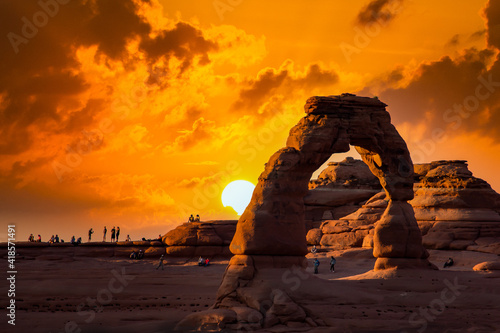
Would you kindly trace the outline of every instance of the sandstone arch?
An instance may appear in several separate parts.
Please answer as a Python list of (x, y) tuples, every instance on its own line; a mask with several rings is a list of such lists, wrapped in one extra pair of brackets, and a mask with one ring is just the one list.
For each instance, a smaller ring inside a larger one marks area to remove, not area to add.
[(325, 325), (323, 321), (307, 311), (301, 304), (300, 294), (296, 291), (301, 285), (309, 292), (315, 292), (316, 288), (309, 288), (316, 283), (304, 270), (307, 265), (304, 256), (307, 252), (305, 233), (303, 197), (307, 194), (310, 177), (332, 154), (349, 151), (351, 145), (355, 146), (370, 169), (379, 179), (390, 201), (386, 210), (375, 229), (373, 254), (377, 258), (375, 270), (393, 267), (433, 267), (427, 260), (428, 254), (422, 245), (422, 238), (411, 205), (406, 202), (413, 198), (413, 165), (406, 144), (390, 121), (390, 114), (385, 110), (386, 105), (377, 99), (344, 94), (339, 96), (310, 97), (305, 105), (306, 116), (291, 130), (285, 147), (272, 155), (259, 179), (250, 203), (240, 218), (230, 248), (234, 255), (229, 263), (218, 291), (216, 304), (210, 310), (189, 315), (177, 325), (177, 329), (182, 331), (203, 330), (208, 328), (253, 330), (276, 325), (297, 324), (313, 327)]
[[(340, 96), (318, 97), (310, 97), (305, 104), (306, 116), (291, 130), (285, 147), (272, 155), (259, 179), (251, 201), (238, 223), (236, 233), (230, 246), (231, 253), (238, 255), (303, 255), (307, 253), (305, 235), (303, 198), (307, 193), (308, 183), (313, 172), (333, 154), (349, 151), (350, 145), (354, 146), (370, 169), (379, 179), (390, 201), (389, 205), (383, 217), (376, 227), (374, 239), (374, 256), (379, 258), (375, 268), (385, 268), (398, 262), (397, 258), (425, 259), (428, 255), (422, 245), (421, 236), (412, 208), (406, 201), (413, 199), (413, 165), (406, 144), (392, 124), (385, 104), (375, 98), (359, 97), (348, 93)], [(426, 264), (425, 260), (417, 264)]]

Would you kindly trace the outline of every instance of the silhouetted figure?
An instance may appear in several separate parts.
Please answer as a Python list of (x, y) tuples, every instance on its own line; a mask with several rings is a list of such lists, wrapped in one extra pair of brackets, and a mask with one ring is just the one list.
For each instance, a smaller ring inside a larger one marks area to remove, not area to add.
[(116, 242), (118, 242), (120, 233), (120, 227), (117, 227), (116, 234)]
[(76, 243), (75, 235), (74, 237), (73, 235), (70, 241), (73, 245)]
[(107, 241), (106, 240), (107, 229), (105, 225), (103, 231), (103, 242)]
[(61, 242), (60, 241), (59, 237), (56, 233), (55, 239), (54, 237), (54, 242), (57, 243)]
[(30, 234), (29, 238), (28, 239), (29, 242), (34, 242), (34, 238), (33, 234)]
[(188, 220), (188, 222), (194, 222), (194, 218), (193, 214), (191, 214)]
[(454, 263), (453, 259), (450, 257), (444, 264), (444, 268), (451, 267)]
[(92, 228), (90, 228), (90, 230), (88, 232), (88, 240), (90, 243), (92, 235), (94, 232)]
[(193, 221), (197, 222), (200, 222), (200, 218), (199, 214), (197, 214), (195, 220)]
[(138, 259), (143, 259), (144, 257), (144, 252), (141, 250), (139, 250), (138, 257), (137, 255)]
[(37, 242), (41, 242), (41, 237), (39, 233), (38, 237)]
[(76, 242), (77, 246), (78, 245), (82, 243), (82, 239), (83, 238), (79, 237)]
[(49, 240), (49, 243), (54, 243), (55, 238), (53, 234)]
[(131, 241), (131, 239), (129, 235), (127, 235), (126, 241), (129, 242)]
[(331, 255), (330, 266), (331, 264), (330, 269), (331, 272), (335, 272), (335, 267), (334, 267), (336, 263), (336, 259), (332, 256)]
[(164, 258), (164, 254), (163, 256), (162, 254), (159, 260), (159, 263), (156, 269), (157, 271), (161, 266), (162, 270), (164, 270), (164, 266), (163, 262)]
[(111, 231), (111, 242), (114, 242), (115, 240), (115, 238), (116, 230), (114, 226)]
[(318, 274), (318, 270), (320, 263), (318, 259), (316, 258), (314, 261), (314, 274)]
[(130, 254), (130, 259), (139, 259), (137, 257), (137, 253), (138, 252), (134, 251)]

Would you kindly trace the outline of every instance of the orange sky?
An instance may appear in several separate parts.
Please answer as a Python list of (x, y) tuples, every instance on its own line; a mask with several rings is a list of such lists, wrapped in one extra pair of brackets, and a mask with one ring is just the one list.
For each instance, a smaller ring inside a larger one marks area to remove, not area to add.
[[(103, 226), (119, 226), (134, 239), (155, 237), (185, 221), (187, 215), (199, 213), (203, 219), (238, 219), (233, 210), (222, 206), (220, 196), (225, 184), (240, 178), (255, 183), (270, 155), (284, 145), (289, 130), (303, 115), (303, 106), (308, 96), (349, 92), (378, 97), (388, 105), (394, 123), (407, 142), (415, 163), (444, 159), (468, 159), (471, 171), (500, 191), (496, 170), (500, 162), (500, 62), (496, 61), (500, 40), (500, 0), (450, 1), (410, 0), (303, 1), (217, 0), (213, 1), (115, 0), (62, 1), (46, 0), (45, 13), (37, 1), (12, 1), (0, 3), (0, 24), (3, 34), (0, 58), (0, 207), (1, 221), (0, 240), (6, 240), (6, 224), (16, 224), (20, 241), (27, 239), (29, 233), (40, 234), (44, 240), (57, 233), (67, 241), (73, 235), (84, 237), (91, 226), (99, 240)], [(346, 155), (332, 156), (332, 160), (342, 160)]]

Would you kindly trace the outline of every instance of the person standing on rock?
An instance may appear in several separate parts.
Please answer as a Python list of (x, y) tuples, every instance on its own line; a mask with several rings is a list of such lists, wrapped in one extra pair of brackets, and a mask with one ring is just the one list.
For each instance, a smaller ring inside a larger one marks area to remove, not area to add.
[(103, 242), (106, 242), (106, 238), (107, 230), (106, 226), (104, 226), (103, 233)]
[(336, 263), (336, 259), (332, 256), (331, 255), (330, 266), (330, 270), (331, 272), (335, 272), (335, 267), (334, 267)]
[(318, 259), (316, 258), (314, 261), (314, 274), (318, 274), (318, 270), (320, 263)]
[(92, 228), (91, 227), (88, 233), (88, 242), (92, 241), (91, 240), (92, 235), (94, 232)]
[(164, 270), (164, 266), (163, 262), (164, 258), (164, 255), (162, 254), (159, 260), (159, 263), (157, 267), (156, 268), (157, 271), (161, 266), (162, 270)]
[(116, 241), (117, 243), (119, 238), (120, 232), (120, 227), (117, 227), (116, 234)]
[(115, 240), (115, 236), (116, 230), (114, 226), (113, 227), (111, 231), (111, 242), (114, 242)]

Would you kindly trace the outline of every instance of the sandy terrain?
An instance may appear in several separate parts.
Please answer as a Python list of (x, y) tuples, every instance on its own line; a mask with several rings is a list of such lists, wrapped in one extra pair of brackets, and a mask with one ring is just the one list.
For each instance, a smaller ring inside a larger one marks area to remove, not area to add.
[[(171, 261), (165, 266), (165, 270), (155, 270), (157, 260), (134, 261), (112, 258), (78, 258), (62, 260), (18, 260), (17, 265), (17, 315), (15, 328), (2, 322), (0, 331), (16, 332), (171, 332), (178, 321), (189, 313), (206, 309), (213, 304), (227, 261), (219, 261), (208, 267), (198, 267), (195, 262)], [(500, 332), (500, 273), (473, 272), (471, 267), (484, 261), (499, 260), (497, 255), (469, 252), (431, 251), (431, 261), (440, 267), (448, 257), (452, 256), (456, 263), (452, 268), (438, 271), (424, 271), (420, 270), (371, 272), (375, 260), (371, 255), (371, 250), (355, 249), (317, 254), (321, 261), (320, 274), (306, 276), (297, 288), (301, 304), (322, 319), (328, 327), (314, 329), (309, 332)], [(329, 258), (332, 253), (337, 258), (336, 273), (329, 273)], [(272, 332), (304, 331), (298, 328), (277, 327)], [(312, 272), (312, 256), (307, 270)]]

